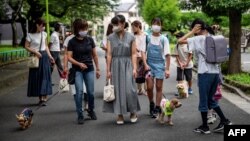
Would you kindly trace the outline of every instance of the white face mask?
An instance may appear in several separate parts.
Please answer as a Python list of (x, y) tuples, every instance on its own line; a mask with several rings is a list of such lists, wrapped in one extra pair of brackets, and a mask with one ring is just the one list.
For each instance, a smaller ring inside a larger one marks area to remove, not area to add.
[(113, 32), (119, 32), (121, 30), (119, 26), (113, 26), (113, 30), (112, 28)]
[(156, 25), (152, 25), (152, 31), (156, 33), (159, 33), (161, 30), (161, 26)]
[(79, 33), (80, 37), (86, 37), (88, 32), (89, 31), (80, 31)]

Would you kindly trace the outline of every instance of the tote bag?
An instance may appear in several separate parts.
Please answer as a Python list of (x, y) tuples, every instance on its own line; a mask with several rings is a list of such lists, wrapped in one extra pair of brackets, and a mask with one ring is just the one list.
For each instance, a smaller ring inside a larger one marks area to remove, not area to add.
[(115, 100), (114, 88), (113, 84), (112, 86), (109, 78), (108, 83), (108, 85), (106, 86), (104, 86), (104, 90), (103, 99), (105, 102), (111, 102)]

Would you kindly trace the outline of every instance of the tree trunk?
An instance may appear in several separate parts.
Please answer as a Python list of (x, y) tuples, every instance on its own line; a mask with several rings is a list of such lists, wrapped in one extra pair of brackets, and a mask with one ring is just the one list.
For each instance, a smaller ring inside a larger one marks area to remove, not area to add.
[(12, 23), (11, 21), (12, 33), (12, 43), (13, 47), (17, 47), (18, 46), (17, 37), (17, 30), (16, 23), (14, 20)]
[(23, 32), (23, 36), (20, 43), (21, 44), (19, 45), (24, 47), (25, 46), (25, 42), (27, 35), (26, 23), (26, 19), (22, 17), (20, 18), (22, 30)]
[(228, 73), (231, 74), (240, 73), (241, 71), (241, 23), (242, 13), (239, 11), (232, 9), (230, 9), (229, 12), (229, 31), (230, 29), (229, 38), (229, 45), (231, 49), (231, 54), (229, 58), (229, 67)]

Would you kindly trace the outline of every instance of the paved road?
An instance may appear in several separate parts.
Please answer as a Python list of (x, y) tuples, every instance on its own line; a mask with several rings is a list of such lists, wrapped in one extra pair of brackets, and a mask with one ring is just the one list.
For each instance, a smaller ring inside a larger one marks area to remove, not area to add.
[[(115, 125), (115, 115), (102, 112), (102, 93), (105, 77), (105, 69), (104, 56), (103, 52), (99, 51), (101, 66), (102, 79), (96, 81), (95, 89), (96, 87), (96, 112), (99, 120), (94, 121), (86, 119), (85, 125), (80, 125), (76, 124), (76, 118), (75, 107), (72, 96), (67, 93), (54, 96), (49, 102), (47, 106), (35, 111), (34, 120), (32, 127), (25, 131), (20, 130), (15, 117), (15, 114), (21, 111), (25, 107), (36, 108), (37, 98), (26, 98), (27, 80), (24, 81), (23, 84), (7, 94), (0, 96), (0, 141), (114, 141), (164, 141), (190, 141), (223, 141), (223, 134), (213, 133), (210, 135), (202, 135), (193, 133), (192, 130), (201, 124), (200, 114), (197, 109), (198, 99), (196, 83), (196, 79), (194, 79), (194, 90), (195, 94), (186, 99), (181, 100), (183, 104), (183, 106), (175, 111), (173, 118), (174, 126), (172, 127), (158, 124), (148, 116), (148, 104), (147, 97), (143, 96), (139, 96), (140, 103), (142, 109), (139, 113), (139, 121), (135, 124), (131, 124), (129, 121), (129, 115), (125, 115), (126, 124), (121, 126)], [(250, 124), (250, 114), (240, 109), (234, 104), (223, 98), (220, 103), (226, 115), (236, 124)], [(175, 90), (176, 78), (175, 67), (171, 67), (171, 78), (164, 82), (164, 94), (169, 98), (173, 97)], [(58, 84), (58, 75), (56, 71), (54, 71), (53, 78), (54, 83)], [(58, 91), (57, 90), (58, 85), (54, 85), (54, 92)], [(212, 130), (218, 123), (218, 122), (210, 126)]]

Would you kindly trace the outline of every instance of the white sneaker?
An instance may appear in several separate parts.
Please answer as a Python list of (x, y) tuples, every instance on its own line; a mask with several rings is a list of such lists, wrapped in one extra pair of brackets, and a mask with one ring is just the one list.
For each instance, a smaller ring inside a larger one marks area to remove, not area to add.
[(138, 119), (137, 115), (134, 113), (133, 114), (132, 113), (130, 117), (131, 123), (136, 123)]

